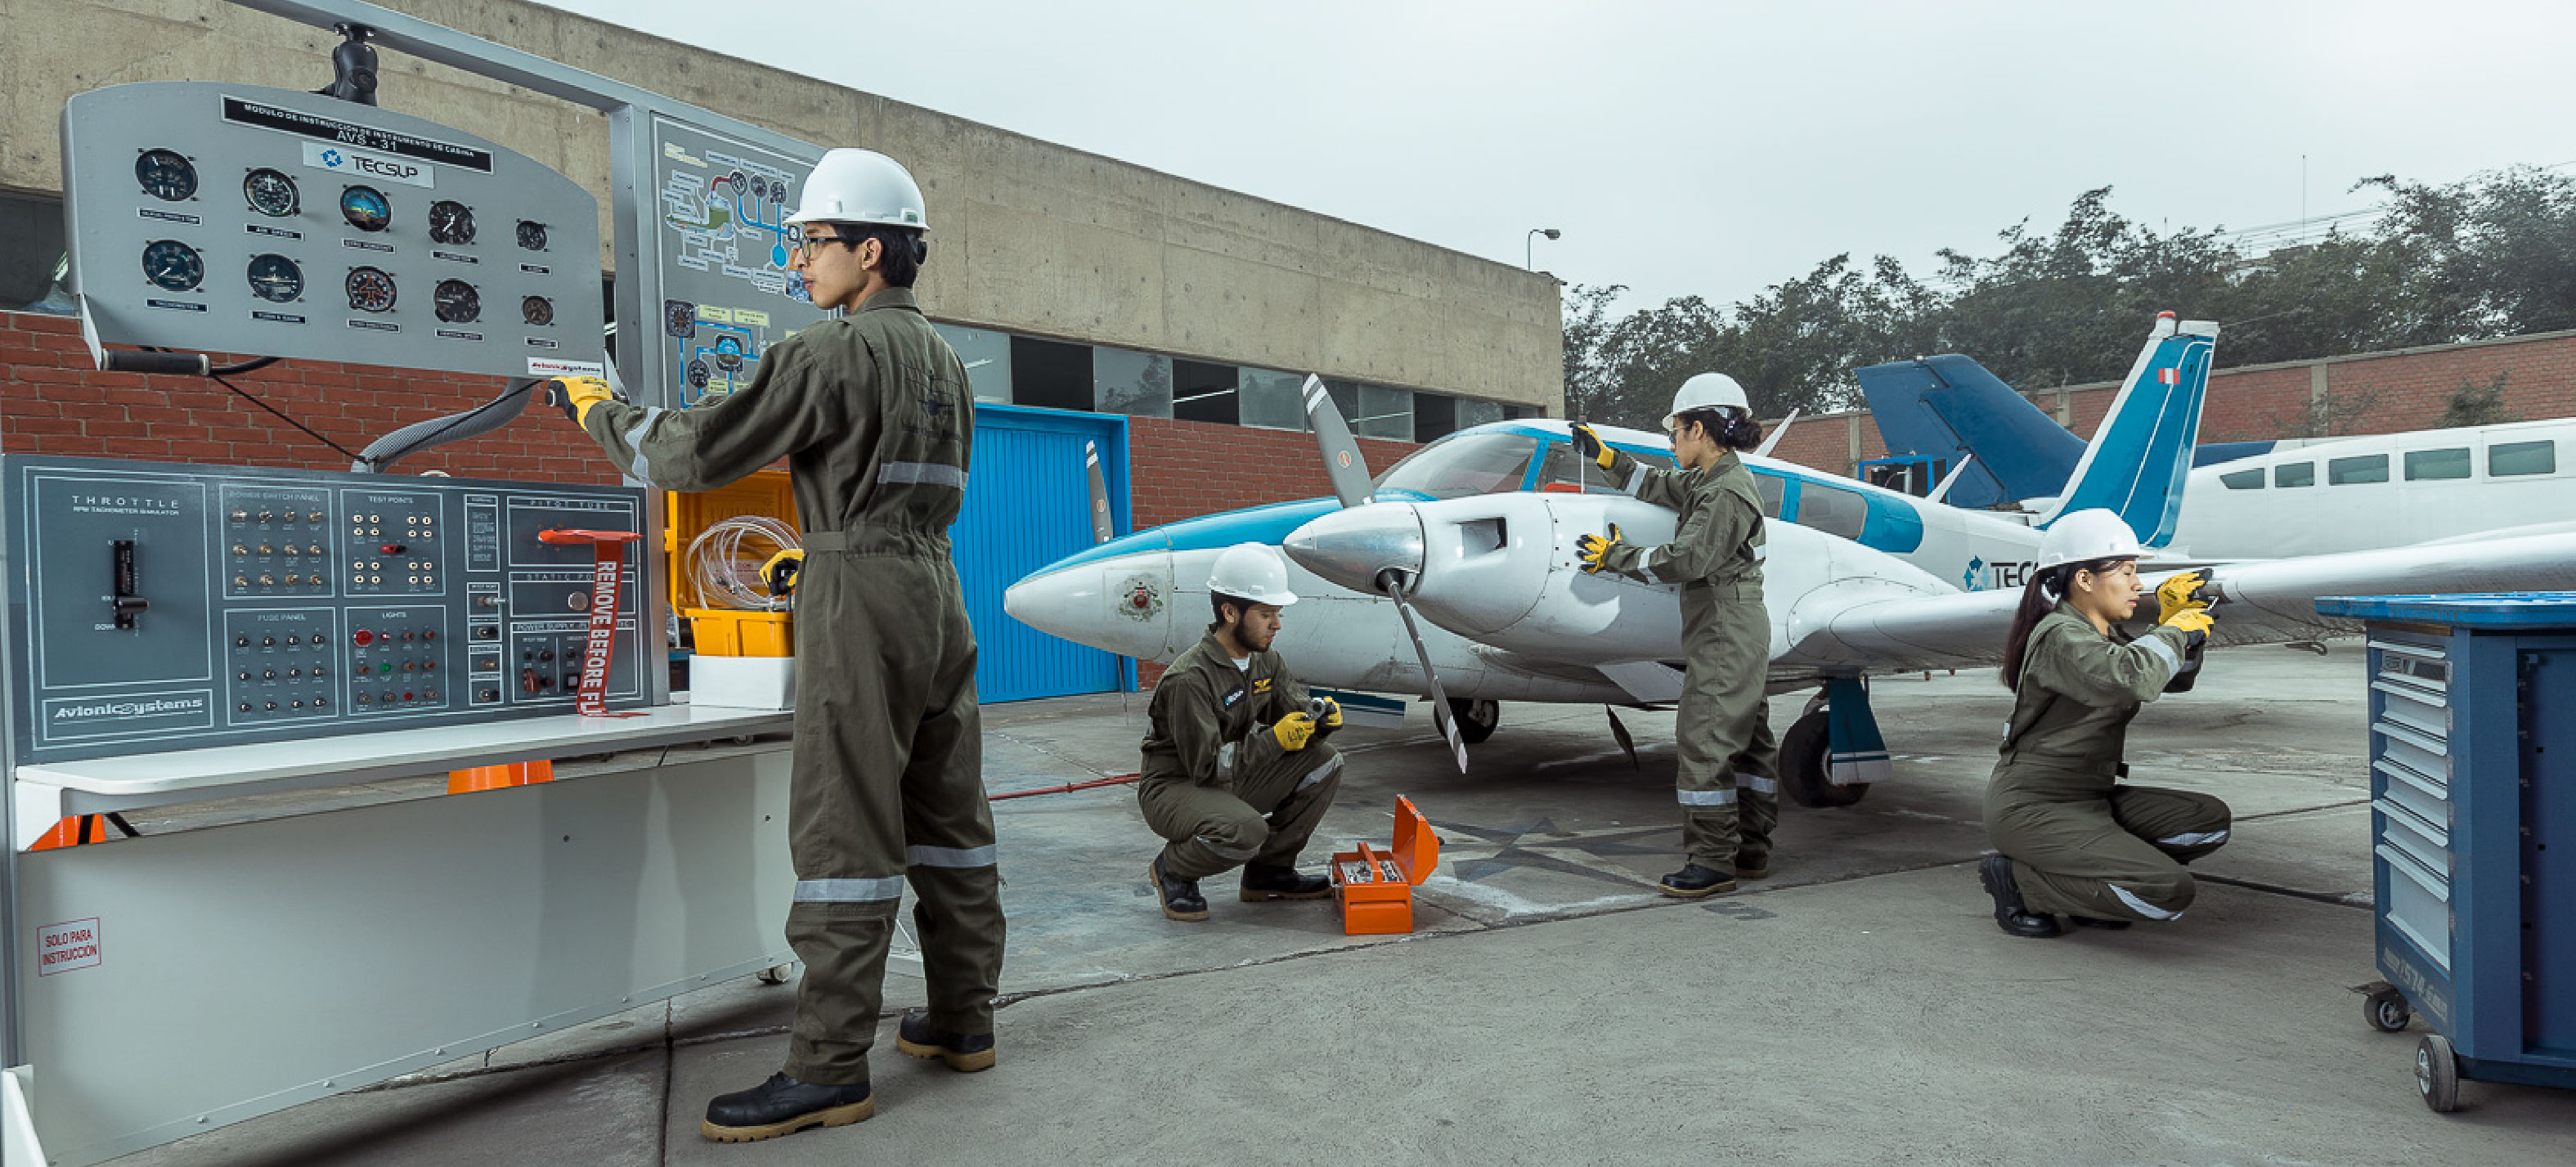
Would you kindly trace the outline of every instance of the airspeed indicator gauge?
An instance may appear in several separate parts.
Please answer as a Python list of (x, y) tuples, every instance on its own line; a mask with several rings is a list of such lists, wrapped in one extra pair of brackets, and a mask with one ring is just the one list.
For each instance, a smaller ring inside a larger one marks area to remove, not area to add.
[(440, 200), (429, 207), (429, 234), (435, 242), (454, 245), (472, 244), (476, 237), (476, 224), (471, 208), (452, 200)]
[(469, 323), (478, 319), (480, 314), (479, 295), (472, 285), (461, 280), (447, 279), (439, 282), (434, 289), (434, 310), (439, 320), (448, 323)]
[(244, 179), (243, 189), (246, 200), (253, 210), (270, 217), (286, 217), (294, 215), (301, 209), (299, 188), (291, 177), (273, 168), (259, 168), (249, 172)]
[(300, 267), (292, 260), (279, 254), (260, 254), (249, 262), (247, 277), (254, 294), (267, 301), (279, 303), (293, 302), (302, 295), (304, 282)]
[(531, 295), (524, 298), (522, 304), (523, 321), (530, 326), (543, 327), (552, 325), (554, 318), (554, 309), (550, 300), (542, 296)]
[(195, 168), (188, 159), (174, 151), (157, 148), (145, 151), (138, 156), (135, 166), (136, 178), (145, 191), (162, 200), (176, 202), (191, 198), (197, 190), (198, 178)]
[(396, 286), (391, 275), (379, 268), (368, 266), (353, 268), (343, 282), (351, 308), (372, 313), (387, 313), (394, 307), (396, 299)]
[(168, 291), (181, 292), (194, 290), (202, 281), (204, 273), (203, 259), (197, 251), (186, 243), (174, 240), (161, 240), (148, 243), (142, 255), (142, 266), (147, 279), (154, 285)]
[(341, 212), (348, 223), (361, 231), (376, 232), (385, 230), (390, 225), (391, 209), (387, 196), (374, 188), (366, 186), (350, 186), (345, 189), (339, 201)]

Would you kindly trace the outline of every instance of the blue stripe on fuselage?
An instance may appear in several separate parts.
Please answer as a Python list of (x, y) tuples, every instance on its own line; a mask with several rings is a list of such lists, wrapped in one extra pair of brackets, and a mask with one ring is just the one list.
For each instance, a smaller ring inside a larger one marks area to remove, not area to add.
[(1055, 562), (1027, 577), (1035, 578), (1078, 565), (1142, 553), (1217, 549), (1248, 541), (1278, 546), (1295, 528), (1338, 507), (1337, 499), (1328, 496), (1194, 517), (1110, 540)]

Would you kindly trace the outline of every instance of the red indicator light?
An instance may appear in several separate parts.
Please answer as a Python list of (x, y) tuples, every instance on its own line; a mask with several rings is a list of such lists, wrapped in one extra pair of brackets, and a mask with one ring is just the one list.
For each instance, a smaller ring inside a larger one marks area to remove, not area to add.
[(360, 629), (352, 634), (353, 643), (361, 647), (369, 645), (376, 639), (376, 635), (372, 631)]

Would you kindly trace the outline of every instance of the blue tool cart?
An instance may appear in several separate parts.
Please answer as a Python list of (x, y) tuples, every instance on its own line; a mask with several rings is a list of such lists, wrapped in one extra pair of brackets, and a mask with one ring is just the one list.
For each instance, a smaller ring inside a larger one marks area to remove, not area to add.
[(2329, 598), (2316, 604), (2324, 615), (2362, 620), (2367, 626), (2376, 960), (2384, 982), (2366, 986), (2370, 1024), (2394, 1033), (2420, 1013), (2434, 1032), (2420, 1038), (2416, 1056), (2418, 1086), (2428, 1107), (2445, 1113), (2455, 1108), (2460, 1079), (2576, 1088), (2576, 592)]

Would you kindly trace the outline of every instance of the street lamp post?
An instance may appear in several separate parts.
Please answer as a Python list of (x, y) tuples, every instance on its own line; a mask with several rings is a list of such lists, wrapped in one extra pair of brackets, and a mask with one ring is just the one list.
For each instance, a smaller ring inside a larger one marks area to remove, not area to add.
[(1534, 243), (1536, 237), (1543, 235), (1552, 241), (1561, 238), (1561, 230), (1552, 228), (1531, 229), (1525, 241), (1525, 268), (1534, 271)]

